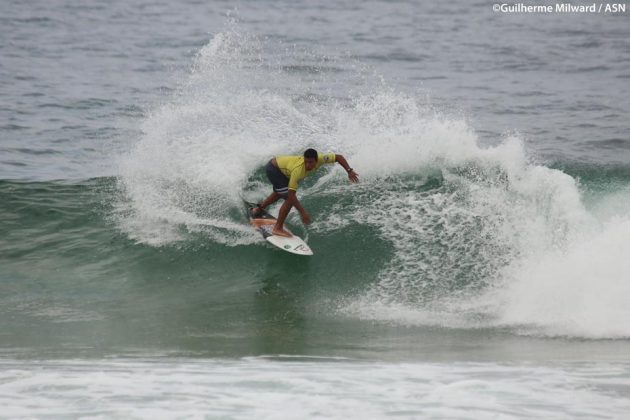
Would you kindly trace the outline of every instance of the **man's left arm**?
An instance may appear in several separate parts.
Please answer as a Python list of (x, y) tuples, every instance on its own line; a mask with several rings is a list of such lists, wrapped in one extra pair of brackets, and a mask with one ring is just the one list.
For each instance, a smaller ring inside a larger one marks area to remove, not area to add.
[(355, 183), (359, 181), (358, 174), (351, 168), (349, 164), (343, 155), (339, 154), (335, 154), (335, 161), (341, 165), (348, 174), (348, 177), (351, 182)]

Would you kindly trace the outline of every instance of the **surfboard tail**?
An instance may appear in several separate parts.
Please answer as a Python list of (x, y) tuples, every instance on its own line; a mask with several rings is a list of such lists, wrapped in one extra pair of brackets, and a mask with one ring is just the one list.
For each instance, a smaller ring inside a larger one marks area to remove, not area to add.
[(244, 200), (248, 218), (252, 227), (256, 230), (270, 243), (284, 251), (299, 255), (308, 256), (313, 255), (313, 252), (303, 239), (291, 232), (285, 226), (285, 230), (291, 233), (292, 237), (286, 237), (273, 235), (272, 230), (277, 219), (273, 216), (264, 210), (261, 214), (254, 218), (250, 210), (258, 205)]

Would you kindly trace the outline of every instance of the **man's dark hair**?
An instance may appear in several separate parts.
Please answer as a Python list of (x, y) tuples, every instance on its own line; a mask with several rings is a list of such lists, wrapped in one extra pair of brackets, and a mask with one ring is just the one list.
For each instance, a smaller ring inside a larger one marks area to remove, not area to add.
[(316, 159), (318, 158), (318, 154), (316, 150), (311, 148), (309, 148), (303, 153), (304, 158)]

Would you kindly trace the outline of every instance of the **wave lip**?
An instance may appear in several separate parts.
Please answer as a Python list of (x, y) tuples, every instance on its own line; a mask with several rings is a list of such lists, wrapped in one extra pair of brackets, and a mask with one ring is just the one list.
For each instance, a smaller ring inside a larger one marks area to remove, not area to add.
[(384, 155), (384, 165), (378, 166), (378, 146), (364, 149), (356, 155), (383, 172), (367, 173), (389, 187), (380, 189), (379, 182), (371, 181), (374, 205), (361, 206), (352, 217), (379, 227), (383, 239), (391, 243), (395, 251), (393, 260), (379, 272), (378, 281), (361, 292), (340, 301), (340, 313), (360, 318), (406, 325), (426, 325), (453, 328), (506, 328), (518, 334), (542, 336), (562, 336), (597, 339), (630, 337), (630, 315), (625, 297), (629, 291), (630, 266), (625, 257), (630, 251), (627, 241), (627, 212), (609, 220), (601, 220), (602, 210), (595, 212), (585, 206), (582, 187), (577, 180), (563, 172), (529, 161), (521, 139), (514, 135), (496, 147), (480, 148), (475, 134), (464, 123), (444, 117), (419, 119), (408, 125), (398, 123), (390, 132), (379, 113), (373, 125), (383, 132), (389, 149)]

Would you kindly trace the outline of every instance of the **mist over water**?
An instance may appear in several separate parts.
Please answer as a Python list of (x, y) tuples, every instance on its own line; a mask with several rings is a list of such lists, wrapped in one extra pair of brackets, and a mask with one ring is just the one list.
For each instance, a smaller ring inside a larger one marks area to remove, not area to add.
[(308, 147), (345, 154), (361, 174), (361, 185), (348, 185), (340, 169), (326, 170), (301, 193), (318, 212), (311, 230), (319, 235), (342, 233), (352, 225), (368, 227), (378, 235), (362, 245), (366, 257), (379, 251), (370, 241), (387, 244), (391, 255), (372, 280), (350, 293), (325, 299), (327, 306), (332, 301), (340, 315), (393, 323), (461, 328), (509, 327), (519, 334), (550, 335), (601, 338), (630, 336), (629, 313), (623, 297), (627, 287), (623, 277), (630, 272), (623, 256), (629, 249), (621, 239), (629, 221), (626, 216), (604, 221), (585, 208), (577, 179), (530, 159), (519, 135), (507, 135), (497, 146), (484, 146), (465, 118), (439, 110), (424, 97), (410, 95), (387, 86), (382, 80), (366, 82), (366, 70), (357, 71), (346, 99), (313, 97), (318, 85), (333, 82), (323, 75), (315, 86), (300, 84), (280, 63), (287, 58), (271, 55), (276, 61), (261, 58), (268, 45), (234, 25), (228, 31), (217, 34), (195, 57), (191, 70), (171, 97), (151, 111), (142, 125), (143, 136), (120, 160), (120, 185), (125, 194), (119, 208), (118, 226), (134, 241), (158, 247), (189, 240), (191, 233), (201, 233), (204, 238), (228, 246), (260, 245), (259, 239), (241, 222), (241, 196), (258, 201), (270, 192), (260, 168), (275, 154), (297, 153)]

